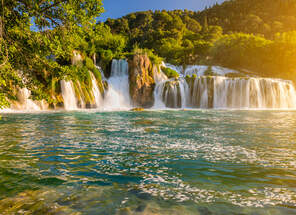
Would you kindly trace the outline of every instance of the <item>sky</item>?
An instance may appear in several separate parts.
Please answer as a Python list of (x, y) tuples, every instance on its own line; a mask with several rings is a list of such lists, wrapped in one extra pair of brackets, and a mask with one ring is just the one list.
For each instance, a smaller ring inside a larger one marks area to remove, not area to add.
[(198, 10), (203, 10), (207, 6), (213, 5), (217, 2), (220, 3), (225, 0), (103, 0), (103, 6), (105, 9), (105, 11), (100, 18), (100, 21), (104, 21), (108, 18), (118, 18), (133, 12), (139, 11), (154, 10), (164, 10), (162, 9), (169, 10), (180, 9), (184, 10), (185, 9), (197, 11)]

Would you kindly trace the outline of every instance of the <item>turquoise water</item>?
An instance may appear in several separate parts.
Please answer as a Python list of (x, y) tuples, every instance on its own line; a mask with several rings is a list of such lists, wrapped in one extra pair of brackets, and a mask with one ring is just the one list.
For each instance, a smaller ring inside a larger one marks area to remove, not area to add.
[(0, 214), (12, 212), (35, 214), (198, 214), (202, 215), (243, 214), (257, 215), (266, 214), (296, 214), (296, 111), (231, 111), (197, 110), (193, 111), (105, 112), (101, 113), (89, 112), (79, 112), (31, 114), (3, 114), (0, 123)]

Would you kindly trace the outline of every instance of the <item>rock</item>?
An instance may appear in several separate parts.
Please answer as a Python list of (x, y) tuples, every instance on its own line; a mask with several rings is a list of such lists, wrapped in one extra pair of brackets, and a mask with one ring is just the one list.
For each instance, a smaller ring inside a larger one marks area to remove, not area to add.
[(133, 214), (130, 208), (123, 208), (119, 210), (117, 214), (120, 215), (132, 215)]
[(39, 190), (34, 191), (30, 190), (18, 194), (18, 196), (5, 198), (0, 200), (0, 214), (46, 214), (50, 215), (57, 214), (74, 215), (78, 215), (82, 213), (76, 212), (69, 207), (58, 205), (57, 203), (50, 201), (48, 196), (56, 195), (54, 194), (57, 192), (50, 190), (45, 191)]
[(153, 94), (155, 86), (155, 82), (153, 76), (153, 66), (148, 56), (147, 55), (143, 55), (137, 54), (138, 55), (134, 55), (133, 59), (129, 61), (129, 73), (130, 93), (132, 102), (134, 106), (137, 106), (145, 108), (150, 108), (153, 106), (154, 102), (154, 94)]
[(140, 112), (141, 112), (145, 110), (144, 108), (134, 108), (129, 111)]

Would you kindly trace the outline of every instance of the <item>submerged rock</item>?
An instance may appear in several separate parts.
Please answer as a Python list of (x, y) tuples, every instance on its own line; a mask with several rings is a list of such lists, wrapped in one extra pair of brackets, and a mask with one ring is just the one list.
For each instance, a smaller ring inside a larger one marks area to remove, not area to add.
[(145, 111), (145, 109), (143, 108), (134, 108), (129, 111), (140, 112)]
[(53, 201), (46, 201), (48, 195), (55, 195), (55, 191), (49, 190), (45, 191), (37, 190), (35, 191), (25, 191), (16, 195), (18, 196), (2, 199), (0, 202), (0, 212), (4, 214), (60, 214), (77, 215), (82, 214), (73, 210), (66, 206), (62, 206)]
[(148, 56), (146, 55), (135, 55), (131, 61), (129, 61), (129, 73), (130, 93), (131, 99), (134, 106), (144, 107), (145, 108), (149, 108), (153, 106), (154, 102), (154, 98), (153, 94), (155, 86), (155, 82), (153, 76), (153, 66)]

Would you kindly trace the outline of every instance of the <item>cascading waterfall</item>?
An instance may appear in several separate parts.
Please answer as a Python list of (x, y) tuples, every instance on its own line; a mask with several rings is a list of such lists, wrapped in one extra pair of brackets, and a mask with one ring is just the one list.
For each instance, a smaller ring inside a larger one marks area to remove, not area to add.
[[(154, 91), (154, 95), (155, 101), (154, 108), (163, 108), (167, 107), (172, 108), (184, 108), (187, 106), (189, 89), (188, 85), (184, 78), (179, 78), (178, 80), (172, 79), (168, 79), (164, 73), (162, 72), (160, 68), (158, 68), (158, 71), (154, 71), (154, 79), (156, 83), (156, 86)], [(167, 67), (173, 69), (179, 73), (181, 76), (182, 68), (183, 67), (178, 67), (168, 64), (166, 64), (162, 63), (162, 67)]]
[[(174, 69), (179, 72), (180, 76), (178, 80), (173, 79), (157, 82), (154, 94), (155, 98), (155, 104), (154, 108), (162, 108), (166, 107), (173, 108), (182, 108), (186, 107), (195, 108), (209, 108), (254, 109), (287, 109), (296, 108), (296, 92), (292, 82), (283, 80), (267, 78), (257, 78), (251, 77), (233, 78), (225, 77), (228, 73), (239, 75), (239, 72), (220, 67), (212, 67), (209, 71), (209, 67), (205, 66), (189, 66), (184, 72), (179, 68)], [(221, 76), (204, 76), (209, 72)], [(188, 75), (192, 78), (187, 79)], [(172, 69), (175, 67), (169, 65)], [(194, 73), (196, 76), (192, 76)]]
[(264, 108), (281, 109), (296, 108), (296, 92), (292, 82), (274, 79), (264, 78), (236, 78), (214, 77), (214, 89), (213, 104), (214, 108)]
[(217, 75), (223, 76), (230, 73), (235, 74), (239, 74), (239, 72), (237, 71), (226, 68), (225, 68), (218, 66), (211, 66), (211, 67), (203, 65), (191, 65), (186, 68), (184, 72), (182, 72), (184, 75), (184, 77), (188, 75), (191, 76), (194, 74), (198, 76), (206, 76), (210, 75), (206, 73), (210, 73), (209, 72), (214, 74)]
[(160, 68), (154, 67), (154, 72), (153, 70), (154, 78), (156, 85), (154, 91), (154, 99), (155, 97), (154, 107), (152, 108), (158, 109), (165, 108), (166, 106), (163, 101), (163, 93), (165, 81), (166, 83), (168, 79), (166, 75), (162, 72)]
[(190, 98), (190, 106), (196, 108), (248, 108), (263, 109), (267, 108), (274, 109), (281, 109), (296, 108), (296, 92), (292, 82), (267, 78), (230, 78), (219, 76), (208, 77), (202, 76), (196, 78), (193, 83), (190, 83), (190, 94), (188, 95)]
[(189, 96), (190, 105), (194, 107), (204, 108), (208, 108), (211, 107), (211, 103), (209, 103), (211, 100), (211, 96), (212, 82), (210, 78), (201, 76), (203, 77), (196, 78), (195, 80), (191, 85), (190, 94), (186, 95)]
[[(154, 109), (171, 108), (185, 108), (248, 109), (296, 109), (296, 91), (292, 82), (278, 79), (249, 77), (237, 77), (239, 72), (220, 67), (211, 67), (211, 71), (205, 66), (191, 66), (183, 71), (181, 67), (175, 67), (168, 65), (171, 68), (176, 68), (181, 76), (177, 79), (168, 79), (165, 74), (161, 71), (161, 67), (153, 67), (153, 71), (155, 83), (154, 96)], [(101, 92), (100, 83), (98, 83), (94, 74), (90, 72), (92, 87), (86, 96), (86, 94), (79, 82), (76, 82), (61, 80), (61, 92), (64, 102), (64, 108), (67, 110), (76, 110), (79, 108), (95, 108), (103, 110), (125, 110), (131, 108), (129, 88), (128, 61), (124, 60), (112, 60), (111, 75), (108, 81), (105, 77), (103, 72), (100, 67), (97, 67), (101, 73), (103, 82), (108, 82), (108, 86), (103, 83), (103, 87), (107, 88), (104, 93)], [(18, 91), (17, 95), (18, 101), (12, 102), (11, 110), (39, 111), (47, 109), (48, 105), (43, 101), (34, 101), (30, 99), (31, 92), (28, 89), (24, 88)], [(225, 77), (224, 75), (228, 76), (227, 73), (233, 73), (235, 78)], [(208, 76), (208, 71), (216, 75)]]
[(36, 102), (28, 98), (31, 96), (31, 91), (26, 88), (23, 88), (18, 90), (17, 96), (18, 102), (13, 105), (13, 109), (23, 110), (28, 111), (39, 111), (43, 109), (44, 109), (43, 101), (36, 101)]
[(92, 83), (92, 93), (94, 97), (95, 108), (99, 108), (100, 106), (101, 104), (102, 106), (103, 100), (103, 99), (100, 91), (97, 84), (97, 81), (94, 75), (90, 72)]
[(166, 107), (173, 108), (184, 108), (187, 106), (187, 102), (189, 89), (187, 82), (183, 79), (175, 80), (171, 79), (158, 83), (156, 86), (154, 94), (155, 99), (155, 103), (154, 108), (162, 108)]
[(128, 64), (127, 60), (122, 59), (120, 60), (112, 60), (111, 75), (109, 79), (108, 80), (108, 89), (105, 95), (104, 101), (103, 104), (103, 109), (110, 109), (108, 110), (117, 109), (129, 109), (131, 106), (129, 88)]
[(67, 110), (74, 110), (78, 109), (77, 103), (77, 99), (75, 93), (74, 87), (72, 81), (69, 81), (61, 80), (61, 87), (62, 95), (64, 102), (64, 108)]

